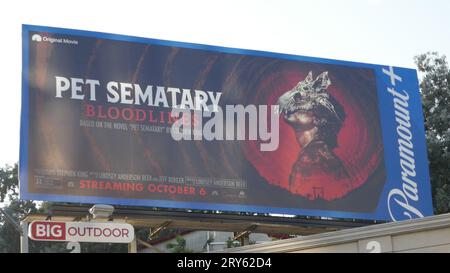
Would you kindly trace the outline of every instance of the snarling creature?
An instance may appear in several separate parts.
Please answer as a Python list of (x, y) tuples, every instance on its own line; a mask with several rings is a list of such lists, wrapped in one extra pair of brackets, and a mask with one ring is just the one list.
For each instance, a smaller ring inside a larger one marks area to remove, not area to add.
[(289, 185), (291, 189), (296, 185), (309, 177), (316, 176), (332, 177), (334, 181), (350, 177), (341, 161), (332, 150), (337, 147), (337, 136), (343, 125), (345, 118), (345, 113), (343, 107), (327, 92), (327, 88), (331, 85), (331, 80), (329, 79), (328, 72), (323, 72), (314, 80), (311, 71), (306, 78), (298, 83), (294, 88), (286, 92), (278, 98), (278, 102), (280, 113), (288, 124), (295, 130), (297, 140), (301, 148), (300, 152), (290, 174)]

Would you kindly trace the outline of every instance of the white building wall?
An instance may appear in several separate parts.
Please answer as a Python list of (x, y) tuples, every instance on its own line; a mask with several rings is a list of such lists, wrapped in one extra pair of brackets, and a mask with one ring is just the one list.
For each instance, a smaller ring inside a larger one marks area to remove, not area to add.
[[(227, 241), (234, 236), (232, 232), (203, 231), (194, 231), (181, 236), (186, 240), (186, 249), (191, 250), (194, 252), (204, 252), (217, 251), (222, 250), (227, 248)], [(266, 234), (256, 233), (252, 233), (248, 236), (251, 243), (259, 243), (271, 241), (273, 240)], [(176, 238), (172, 239), (155, 245), (153, 245), (163, 252), (172, 252), (167, 248), (167, 244), (171, 243), (176, 244)], [(144, 253), (151, 253), (156, 251), (147, 248), (139, 251), (139, 252)], [(215, 239), (208, 245), (205, 244), (210, 236)]]
[(343, 252), (352, 253), (364, 253), (370, 252), (374, 253), (393, 252), (441, 252), (450, 253), (450, 214), (444, 214), (419, 219), (375, 225), (365, 227), (349, 229), (339, 231), (300, 237), (255, 245), (223, 250), (224, 252), (251, 253), (308, 253), (312, 252), (317, 253)]

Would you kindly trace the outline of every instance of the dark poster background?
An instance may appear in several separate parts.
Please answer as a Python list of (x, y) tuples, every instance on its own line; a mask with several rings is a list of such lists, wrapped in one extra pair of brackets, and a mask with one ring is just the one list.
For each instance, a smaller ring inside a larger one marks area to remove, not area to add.
[[(29, 45), (29, 165), (28, 190), (32, 193), (109, 197), (127, 199), (141, 199), (215, 203), (287, 208), (371, 212), (375, 211), (385, 180), (383, 150), (374, 73), (369, 69), (295, 61), (201, 50), (64, 35), (79, 41), (78, 45), (36, 42)], [(166, 118), (171, 109), (106, 103), (105, 86), (108, 81), (137, 83), (143, 86), (149, 85), (223, 92), (219, 105), (274, 105), (282, 94), (304, 79), (310, 70), (315, 76), (328, 70), (331, 82), (328, 92), (344, 107), (346, 118), (338, 137), (338, 147), (334, 150), (352, 177), (340, 183), (330, 180), (317, 180), (307, 184), (298, 185), (290, 191), (288, 185), (289, 174), (300, 150), (293, 129), (280, 117), (280, 144), (277, 151), (260, 153), (258, 141), (174, 141), (167, 132), (148, 132), (80, 126), (80, 120), (109, 121), (108, 119), (85, 117), (86, 105), (123, 108), (128, 107), (154, 111), (154, 122), (144, 121), (139, 124), (169, 127)], [(127, 181), (97, 177), (100, 172), (145, 175), (153, 177), (146, 181), (139, 179), (129, 183), (184, 186), (195, 187), (195, 194), (182, 194), (175, 192), (123, 191), (80, 188), (81, 180), (112, 181)], [(55, 76), (97, 79), (101, 82), (95, 102), (55, 98)], [(170, 183), (160, 177), (183, 178)], [(39, 33), (43, 36), (62, 36), (50, 33)], [(228, 184), (213, 183), (227, 178)], [(201, 180), (211, 184), (197, 184)], [(83, 177), (76, 171), (89, 175)]]

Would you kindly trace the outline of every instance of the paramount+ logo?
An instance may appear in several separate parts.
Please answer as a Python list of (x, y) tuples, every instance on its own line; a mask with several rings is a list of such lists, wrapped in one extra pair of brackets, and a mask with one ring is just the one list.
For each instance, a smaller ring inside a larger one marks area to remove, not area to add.
[(64, 37), (51, 37), (43, 35), (37, 34), (38, 33), (31, 35), (31, 40), (38, 43), (43, 42), (47, 42), (53, 44), (55, 43), (60, 44), (74, 45), (78, 45), (78, 40), (66, 38)]

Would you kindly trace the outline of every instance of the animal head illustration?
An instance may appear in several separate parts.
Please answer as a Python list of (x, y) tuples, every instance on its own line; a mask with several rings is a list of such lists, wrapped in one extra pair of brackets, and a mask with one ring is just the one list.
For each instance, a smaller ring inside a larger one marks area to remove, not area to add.
[(331, 147), (336, 146), (336, 137), (343, 124), (345, 117), (345, 113), (341, 104), (327, 92), (327, 88), (332, 84), (327, 71), (321, 73), (315, 80), (311, 71), (310, 71), (305, 79), (299, 82), (295, 87), (281, 95), (278, 100), (279, 112), (286, 118), (290, 115), (298, 112), (303, 113), (311, 113), (314, 117), (314, 124), (320, 131), (320, 135), (327, 139)]

